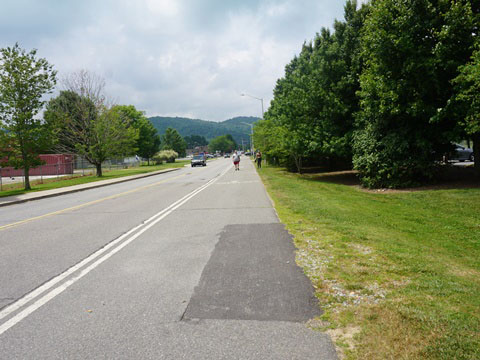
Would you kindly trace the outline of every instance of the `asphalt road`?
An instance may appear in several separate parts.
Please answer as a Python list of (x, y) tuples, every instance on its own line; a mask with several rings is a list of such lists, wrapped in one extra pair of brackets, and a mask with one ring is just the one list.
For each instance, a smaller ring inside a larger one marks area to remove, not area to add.
[(337, 359), (328, 335), (307, 328), (306, 321), (320, 314), (310, 283), (295, 263), (295, 250), (289, 235), (280, 223), (252, 163), (244, 157), (240, 171), (235, 172), (229, 158), (209, 162), (207, 167), (187, 168), (174, 172), (105, 187), (0, 208), (0, 359)]

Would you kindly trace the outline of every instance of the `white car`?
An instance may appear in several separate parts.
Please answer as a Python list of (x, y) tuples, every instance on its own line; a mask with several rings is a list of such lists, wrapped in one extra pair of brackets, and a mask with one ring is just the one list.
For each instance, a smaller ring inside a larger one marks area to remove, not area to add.
[(202, 166), (207, 166), (206, 157), (203, 155), (195, 155), (191, 160), (191, 167)]

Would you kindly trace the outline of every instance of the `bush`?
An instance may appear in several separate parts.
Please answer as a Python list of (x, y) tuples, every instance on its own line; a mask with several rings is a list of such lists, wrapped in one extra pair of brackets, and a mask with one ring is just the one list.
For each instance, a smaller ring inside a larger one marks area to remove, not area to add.
[(427, 140), (416, 136), (420, 131), (413, 133), (403, 129), (392, 129), (388, 135), (382, 135), (374, 125), (370, 124), (364, 129), (356, 132), (354, 138), (354, 156), (353, 160), (354, 168), (359, 171), (361, 181), (363, 186), (370, 188), (397, 188), (417, 186), (424, 182), (431, 180), (434, 175), (435, 166), (431, 150), (432, 146)]
[(173, 163), (178, 156), (178, 153), (172, 150), (163, 150), (155, 154), (155, 155), (152, 159), (157, 165), (162, 164), (164, 160), (168, 163)]

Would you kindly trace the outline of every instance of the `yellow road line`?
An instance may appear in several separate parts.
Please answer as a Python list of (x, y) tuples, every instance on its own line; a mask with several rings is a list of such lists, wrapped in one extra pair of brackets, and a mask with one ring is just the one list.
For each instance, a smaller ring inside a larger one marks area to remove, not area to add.
[(47, 217), (60, 214), (66, 212), (76, 210), (84, 207), (102, 202), (108, 200), (113, 199), (142, 190), (173, 180), (180, 178), (188, 174), (183, 174), (178, 176), (163, 180), (153, 184), (146, 185), (142, 187), (137, 188), (121, 193), (113, 195), (107, 197), (82, 204), (71, 207), (46, 214), (40, 216), (34, 217), (6, 225), (0, 226), (0, 231), (4, 230), (4, 229), (12, 227)]

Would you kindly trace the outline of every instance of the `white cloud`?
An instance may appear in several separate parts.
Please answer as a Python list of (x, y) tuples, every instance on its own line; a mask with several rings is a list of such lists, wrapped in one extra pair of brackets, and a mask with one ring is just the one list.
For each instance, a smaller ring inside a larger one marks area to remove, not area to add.
[(0, 47), (9, 46), (17, 41), (25, 48), (38, 48), (40, 56), (45, 57), (63, 74), (83, 68), (93, 71), (106, 78), (109, 95), (120, 103), (135, 105), (138, 109), (145, 110), (149, 116), (158, 115), (187, 116), (217, 121), (240, 115), (261, 115), (259, 101), (239, 96), (243, 91), (265, 99), (265, 106), (271, 99), (276, 80), (283, 75), (284, 67), (300, 49), (303, 41), (311, 39), (323, 27), (332, 25), (335, 18), (342, 18), (343, 6), (342, 1), (316, 0), (245, 0), (241, 2), (234, 0), (170, 0), (115, 0), (71, 2), (44, 0), (41, 7), (36, 0), (4, 0), (0, 23)]
[(155, 15), (168, 16), (174, 16), (178, 14), (179, 10), (178, 2), (170, 0), (146, 0), (146, 5), (149, 12)]

